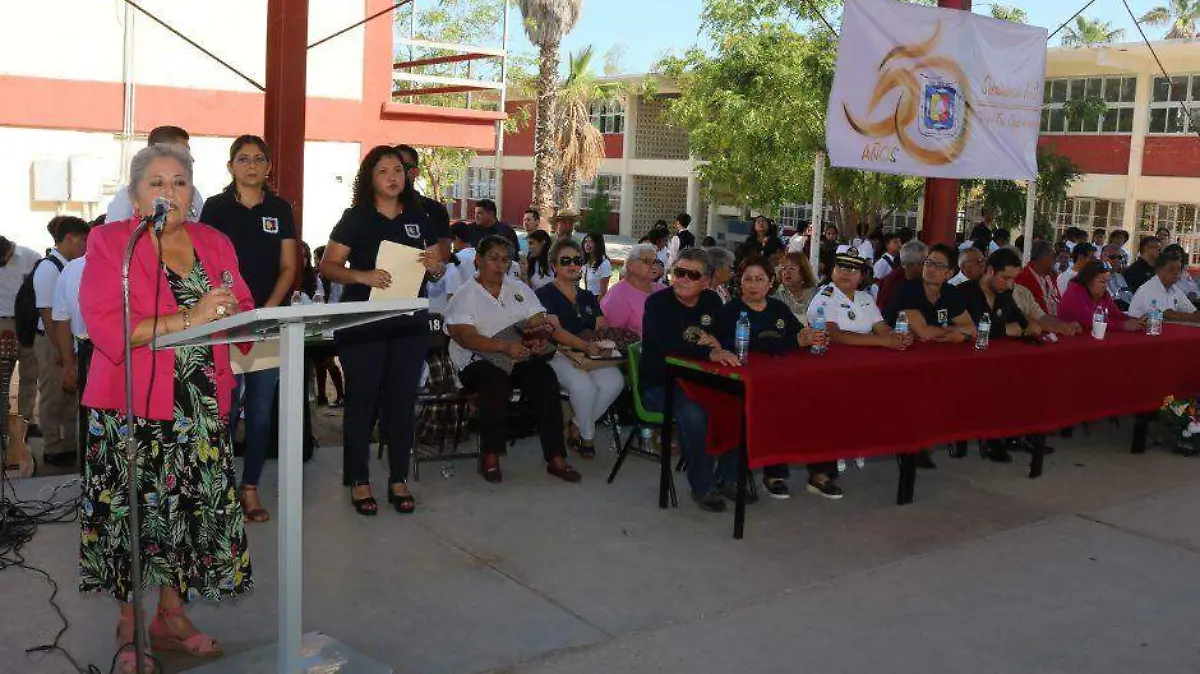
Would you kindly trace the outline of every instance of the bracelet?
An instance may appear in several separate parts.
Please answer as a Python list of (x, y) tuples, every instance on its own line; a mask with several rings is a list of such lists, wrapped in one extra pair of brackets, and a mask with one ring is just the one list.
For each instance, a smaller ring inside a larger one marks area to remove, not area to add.
[(191, 308), (188, 306), (181, 306), (178, 313), (181, 315), (183, 324), (183, 330), (188, 330), (191, 326)]

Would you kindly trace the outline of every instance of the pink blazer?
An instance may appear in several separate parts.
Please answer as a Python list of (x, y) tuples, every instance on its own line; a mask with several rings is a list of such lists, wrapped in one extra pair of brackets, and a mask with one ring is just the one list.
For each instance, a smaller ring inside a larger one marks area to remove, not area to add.
[(1104, 296), (1099, 300), (1095, 300), (1084, 286), (1073, 281), (1068, 286), (1067, 292), (1063, 295), (1059, 307), (1058, 318), (1065, 322), (1075, 322), (1080, 324), (1086, 333), (1090, 333), (1095, 309), (1099, 306), (1107, 315), (1107, 321), (1110, 329), (1118, 331), (1125, 331), (1125, 324), (1130, 318), (1116, 306), (1112, 298), (1106, 291)]
[[(88, 261), (81, 279), (79, 301), (95, 350), (82, 403), (91, 408), (125, 411), (124, 376), (124, 349), (121, 268), (126, 247), (137, 222), (131, 219), (101, 226), (92, 230), (88, 239), (87, 253)], [(137, 417), (164, 420), (173, 419), (175, 353), (169, 349), (152, 352), (148, 344), (133, 348), (134, 412)], [(134, 326), (154, 313), (155, 285), (159, 293), (158, 315), (163, 316), (177, 313), (178, 305), (168, 283), (166, 275), (158, 266), (157, 256), (149, 235), (143, 235), (136, 245), (130, 267), (131, 317)], [(243, 311), (255, 308), (250, 292), (239, 272), (238, 261), (232, 244), (226, 236), (207, 225), (187, 221), (185, 225), (199, 261), (213, 286), (220, 286), (223, 272), (230, 271), (234, 278), (233, 292)], [(222, 415), (229, 413), (235, 381), (230, 365), (229, 346), (215, 344), (213, 351), (219, 411)], [(151, 378), (151, 358), (155, 364), (153, 382)], [(147, 391), (152, 393), (146, 410)], [(245, 351), (250, 345), (238, 345)]]

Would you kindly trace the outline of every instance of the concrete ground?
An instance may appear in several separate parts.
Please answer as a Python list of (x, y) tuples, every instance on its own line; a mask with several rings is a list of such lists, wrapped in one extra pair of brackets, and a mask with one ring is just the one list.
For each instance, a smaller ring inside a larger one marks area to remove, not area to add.
[[(437, 464), (425, 464), (424, 479), (413, 485), (420, 511), (409, 518), (384, 509), (373, 520), (354, 515), (340, 480), (340, 452), (326, 448), (305, 469), (305, 629), (324, 631), (405, 674), (662, 672), (985, 673), (1200, 672), (1200, 461), (1154, 451), (1141, 457), (1128, 454), (1131, 422), (1116, 428), (1105, 422), (1073, 440), (1053, 439), (1045, 478), (1026, 480), (1024, 456), (1011, 466), (934, 454), (940, 469), (919, 473), (915, 505), (894, 506), (896, 467), (890, 460), (851, 470), (842, 482), (848, 498), (836, 503), (803, 493), (801, 479), (793, 480), (794, 498), (750, 506), (745, 541), (731, 540), (732, 514), (710, 515), (685, 502), (677, 511), (657, 510), (655, 465), (631, 458), (613, 486), (604, 482), (613, 454), (579, 465), (583, 484), (567, 485), (545, 475), (534, 442), (521, 442), (505, 462), (505, 484), (488, 486), (461, 462), (454, 478), (442, 479)], [(44, 526), (26, 550), (27, 561), (50, 572), (63, 586), (58, 599), (72, 624), (62, 643), (81, 661), (109, 670), (115, 605), (107, 599), (80, 596), (74, 589), (77, 527)], [(60, 624), (47, 604), (49, 585), (20, 569), (0, 571), (0, 673), (57, 674), (71, 670), (60, 656), (26, 657), (23, 649), (49, 641)], [(192, 617), (235, 653), (273, 642), (276, 622), (276, 527), (253, 524), (250, 543), (258, 589), (236, 606), (196, 606)], [(277, 474), (271, 463), (262, 487), (269, 506), (274, 501)], [(171, 657), (167, 671), (178, 673), (201, 663)], [(63, 477), (21, 483), (24, 496)], [(376, 494), (384, 494), (384, 467), (375, 464)]]

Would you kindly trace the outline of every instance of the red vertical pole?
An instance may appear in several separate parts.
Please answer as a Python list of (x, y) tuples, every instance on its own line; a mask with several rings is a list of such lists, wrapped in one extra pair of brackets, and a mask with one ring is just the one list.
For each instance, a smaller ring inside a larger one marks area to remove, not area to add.
[(268, 0), (267, 49), (264, 137), (273, 152), (271, 184), (281, 196), (293, 204), (297, 236), (302, 241), (302, 222), (306, 97), (306, 76), (309, 0)]
[[(924, 214), (922, 226), (924, 240), (930, 244), (939, 243), (954, 244), (957, 222), (959, 181), (950, 179), (931, 179), (926, 180)], [(972, 0), (938, 0), (939, 7), (968, 11), (971, 10)]]

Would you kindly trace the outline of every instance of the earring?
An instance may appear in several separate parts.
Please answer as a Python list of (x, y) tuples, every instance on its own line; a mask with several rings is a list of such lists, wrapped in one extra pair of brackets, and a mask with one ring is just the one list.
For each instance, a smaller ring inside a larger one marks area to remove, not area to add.
[(189, 206), (188, 217), (189, 220), (194, 221), (199, 216), (194, 205), (190, 207)]

